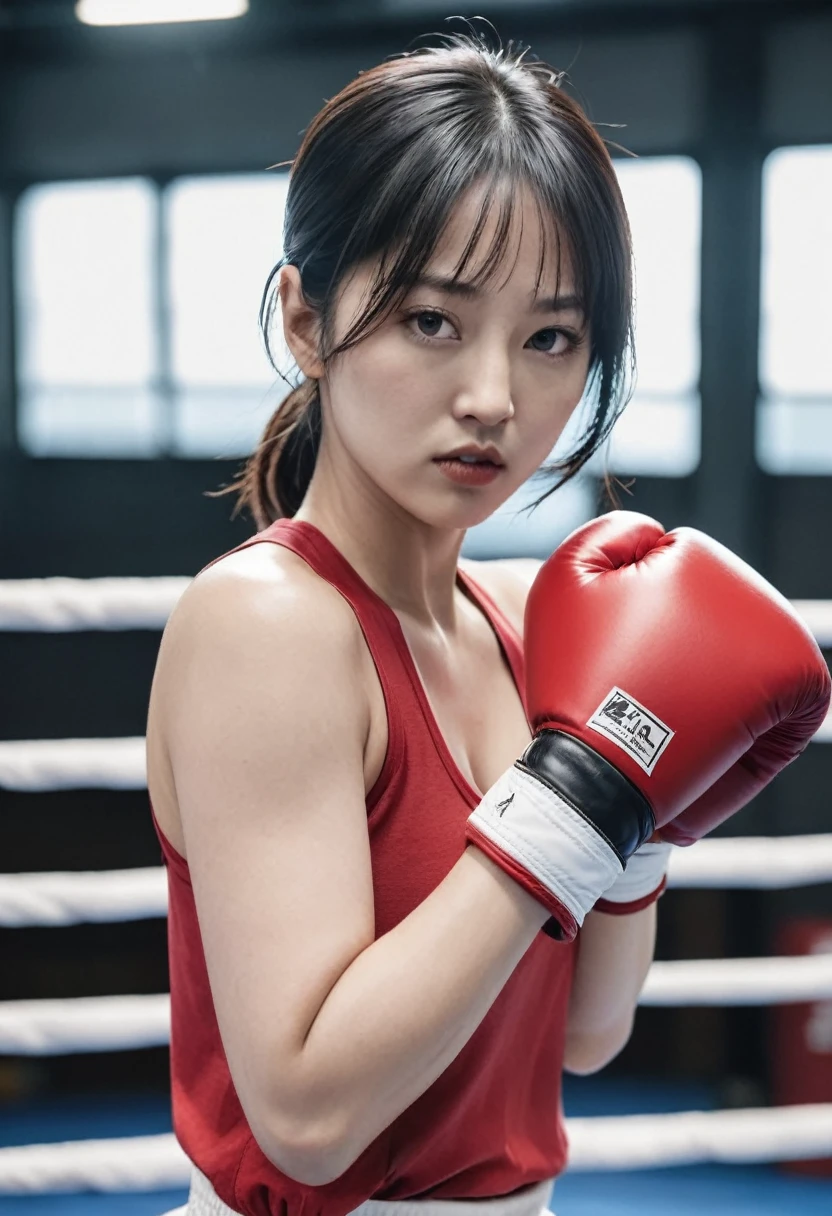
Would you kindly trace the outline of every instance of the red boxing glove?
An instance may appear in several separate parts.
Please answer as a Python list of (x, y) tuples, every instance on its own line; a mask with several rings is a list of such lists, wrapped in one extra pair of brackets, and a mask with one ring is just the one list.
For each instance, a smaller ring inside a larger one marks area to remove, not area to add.
[(492, 799), (490, 791), (469, 822), (469, 835), (551, 909), (558, 924), (545, 927), (554, 936), (573, 936), (588, 909), (626, 869), (627, 859), (659, 828), (663, 842), (691, 844), (743, 806), (804, 749), (824, 718), (830, 701), (830, 674), (811, 633), (786, 600), (749, 566), (717, 542), (689, 527), (666, 533), (653, 519), (631, 512), (611, 512), (574, 531), (543, 566), (530, 591), (526, 612), (527, 704), (535, 739)]

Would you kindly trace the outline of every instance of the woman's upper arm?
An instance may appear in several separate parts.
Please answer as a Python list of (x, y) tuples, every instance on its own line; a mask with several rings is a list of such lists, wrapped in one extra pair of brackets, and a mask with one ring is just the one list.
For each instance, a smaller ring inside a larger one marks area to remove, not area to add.
[(305, 1115), (299, 1060), (305, 1037), (327, 994), (351, 961), (374, 940), (374, 911), (362, 758), (369, 722), (368, 695), (361, 676), (361, 636), (353, 614), (337, 592), (323, 584), (300, 592), (284, 580), (245, 580), (217, 568), (194, 580), (171, 619), (163, 719), (207, 966), (219, 1027), (235, 1087), (255, 1137), (268, 1156), (325, 1148), (330, 1129), (311, 1126)]

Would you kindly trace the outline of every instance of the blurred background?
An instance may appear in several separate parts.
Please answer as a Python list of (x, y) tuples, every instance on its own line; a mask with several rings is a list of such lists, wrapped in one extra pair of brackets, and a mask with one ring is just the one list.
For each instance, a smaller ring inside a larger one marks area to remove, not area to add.
[[(266, 167), (291, 158), (316, 110), (359, 72), (432, 30), (463, 28), (450, 14), (487, 16), (502, 38), (528, 42), (536, 55), (570, 71), (571, 88), (605, 136), (637, 156), (612, 150), (631, 218), (636, 252), (638, 389), (602, 460), (533, 515), (517, 512), (537, 489), (526, 489), (467, 538), (468, 555), (546, 554), (569, 530), (601, 509), (604, 468), (620, 479), (619, 503), (674, 525), (699, 526), (750, 560), (790, 598), (832, 598), (832, 5), (808, 0), (480, 0), (470, 9), (428, 0), (251, 0), (236, 19), (105, 26), (81, 22), (73, 0), (0, 0), (0, 578), (190, 575), (255, 530), (249, 518), (231, 519), (232, 500), (204, 495), (230, 481), (286, 387), (269, 366), (258, 338), (257, 311), (266, 274), (279, 256), (287, 172)], [(0, 740), (142, 735), (158, 632), (0, 633)], [(603, 1075), (642, 1086), (669, 1081), (724, 1106), (777, 1101), (776, 1009), (641, 1009), (631, 1043)], [(111, 870), (160, 864), (160, 853), (142, 791), (2, 792), (2, 871)], [(153, 918), (124, 924), (0, 930), (0, 1001), (167, 991), (166, 922)], [(670, 891), (660, 905), (659, 959), (767, 955), (832, 936), (832, 896), (827, 885), (782, 892)], [(106, 1093), (163, 1111), (168, 1090), (168, 1051), (148, 1050), (0, 1060), (0, 1130), (12, 1128), (23, 1104)], [(729, 826), (731, 834), (792, 835), (829, 830), (832, 746), (817, 744)], [(810, 1068), (832, 1086), (832, 1004)], [(181, 0), (163, 0), (157, 11), (170, 19)], [(89, 0), (87, 19), (101, 20), (101, 5)]]

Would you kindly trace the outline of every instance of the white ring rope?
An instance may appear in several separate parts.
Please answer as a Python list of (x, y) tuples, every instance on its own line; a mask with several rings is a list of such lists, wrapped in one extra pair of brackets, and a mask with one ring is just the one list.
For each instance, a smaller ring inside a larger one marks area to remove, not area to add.
[(656, 1115), (639, 1115), (567, 1119), (570, 1142), (570, 1169), (585, 1171), (633, 1169), (704, 1163), (754, 1163), (832, 1157), (832, 1103), (789, 1107), (708, 1111), (694, 1111)]
[[(0, 874), (0, 927), (56, 926), (98, 922), (120, 922), (165, 917), (169, 908), (165, 866), (109, 871), (95, 871)], [(669, 882), (670, 888), (781, 889), (832, 881), (832, 834), (789, 837), (747, 837), (704, 839), (691, 848), (675, 849), (671, 855)]]
[(16, 580), (0, 580), (0, 631), (28, 631), (59, 632), (89, 630), (163, 629), (172, 609), (192, 578), (182, 576), (169, 577), (114, 577), (83, 579), (64, 577)]
[(668, 877), (670, 888), (783, 889), (832, 881), (832, 834), (809, 834), (786, 837), (728, 837), (706, 838), (692, 846), (672, 849)]
[[(144, 736), (117, 738), (75, 738), (11, 741), (0, 741), (0, 787), (23, 792), (68, 789), (109, 788), (132, 789), (146, 788), (146, 765)], [(832, 710), (814, 737), (814, 741), (832, 742)]]
[(37, 1194), (86, 1191), (107, 1192), (141, 1192), (188, 1187), (190, 1163), (173, 1134), (61, 1142), (0, 1148), (0, 1194)]
[(146, 789), (146, 758), (144, 737), (125, 738), (0, 741), (0, 788), (22, 791), (40, 791), (101, 788), (120, 789)]
[[(15, 580), (0, 580), (0, 631), (47, 631), (162, 629), (179, 597), (192, 580), (190, 576), (77, 578), (55, 577)], [(808, 624), (822, 647), (832, 647), (832, 600), (795, 600), (792, 605)]]
[(806, 955), (762, 958), (734, 958), (710, 960), (677, 960), (652, 963), (638, 1004), (654, 1006), (741, 1006), (793, 1003), (832, 999), (832, 952)]
[(0, 1054), (34, 1056), (127, 1050), (168, 1045), (170, 1040), (170, 999), (168, 994), (138, 995), (4, 1001), (0, 1003)]
[[(133, 1049), (164, 1045), (169, 1043), (170, 997), (166, 994), (0, 1001), (0, 1054), (38, 1056)], [(653, 963), (639, 999), (641, 1006), (742, 1006), (832, 1000), (832, 952), (820, 954), (767, 958), (678, 961)]]
[(113, 871), (53, 872), (0, 875), (0, 927), (64, 926), (85, 923), (112, 923), (166, 917), (168, 909), (167, 879), (164, 865)]
[[(566, 1119), (570, 1145), (569, 1172), (650, 1168), (721, 1162), (757, 1163), (832, 1157), (832, 1103), (801, 1106)], [(188, 1187), (191, 1164), (172, 1133), (146, 1136), (75, 1141), (0, 1148), (0, 1194), (41, 1194), (53, 1192), (136, 1192)]]

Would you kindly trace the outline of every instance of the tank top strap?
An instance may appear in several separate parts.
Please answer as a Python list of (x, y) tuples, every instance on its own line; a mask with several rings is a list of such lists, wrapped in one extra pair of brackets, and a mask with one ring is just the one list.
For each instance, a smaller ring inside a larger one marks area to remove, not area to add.
[(527, 713), (525, 690), (525, 664), (522, 640), (517, 630), (491, 596), (468, 572), (458, 568), (457, 575), (460, 582), (470, 597), (479, 607), (490, 623), (499, 641), (513, 676), (524, 709)]

